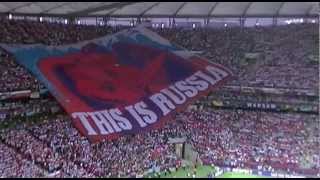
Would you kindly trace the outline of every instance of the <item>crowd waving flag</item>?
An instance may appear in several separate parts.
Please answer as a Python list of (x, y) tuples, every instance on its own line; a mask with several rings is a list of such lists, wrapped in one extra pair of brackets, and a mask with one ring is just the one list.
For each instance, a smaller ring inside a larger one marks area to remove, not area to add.
[(91, 142), (97, 142), (106, 139), (114, 139), (126, 134), (138, 133), (159, 127), (167, 121), (171, 121), (174, 114), (207, 93), (231, 78), (231, 72), (221, 65), (210, 63), (205, 59), (192, 54), (186, 50), (171, 43), (157, 34), (143, 27), (138, 27), (119, 32), (115, 34), (75, 44), (59, 46), (48, 46), (40, 44), (24, 45), (17, 45), (1, 44), (2, 47), (13, 54), (18, 63), (24, 66), (34, 74), (49, 90), (71, 117), (74, 125), (82, 135), (86, 136)]

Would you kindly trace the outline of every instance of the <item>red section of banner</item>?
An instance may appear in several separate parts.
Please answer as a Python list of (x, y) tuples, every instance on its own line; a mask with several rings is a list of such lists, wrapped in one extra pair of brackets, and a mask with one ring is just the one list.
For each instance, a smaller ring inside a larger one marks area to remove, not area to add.
[(230, 71), (219, 65), (209, 63), (205, 60), (198, 58), (185, 59), (173, 53), (159, 49), (141, 45), (124, 43), (117, 43), (113, 51), (102, 51), (97, 47), (94, 46), (84, 51), (57, 57), (51, 57), (41, 60), (38, 64), (40, 70), (53, 86), (57, 99), (73, 118), (73, 123), (83, 136), (87, 136), (91, 142), (96, 142), (105, 138), (109, 139), (113, 139), (125, 134), (140, 133), (152, 129), (160, 127), (175, 113), (186, 108), (191, 103), (226, 81), (231, 75)]

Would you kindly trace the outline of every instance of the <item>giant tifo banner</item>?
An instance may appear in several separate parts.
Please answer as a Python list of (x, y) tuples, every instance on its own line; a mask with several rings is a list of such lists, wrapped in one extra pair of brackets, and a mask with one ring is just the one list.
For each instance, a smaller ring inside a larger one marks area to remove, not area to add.
[(58, 101), (71, 116), (75, 127), (93, 143), (104, 139), (113, 139), (125, 134), (136, 133), (159, 127), (165, 122), (171, 120), (171, 116), (214, 88), (220, 85), (231, 77), (231, 72), (220, 65), (210, 63), (206, 60), (190, 53), (184, 49), (173, 44), (151, 31), (142, 27), (127, 30), (108, 36), (75, 44), (60, 46), (46, 46), (41, 44), (25, 45), (15, 45), (1, 44), (2, 47), (13, 54), (18, 62), (27, 68), (44, 84)]

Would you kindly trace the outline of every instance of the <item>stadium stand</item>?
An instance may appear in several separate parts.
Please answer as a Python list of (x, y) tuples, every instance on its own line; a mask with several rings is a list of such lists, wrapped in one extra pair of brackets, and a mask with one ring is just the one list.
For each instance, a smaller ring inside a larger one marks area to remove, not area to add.
[[(161, 171), (181, 167), (181, 159), (176, 155), (174, 146), (168, 143), (169, 137), (188, 137), (188, 142), (192, 144), (200, 155), (202, 162), (207, 165), (215, 164), (220, 167), (237, 168), (243, 168), (262, 171), (310, 176), (320, 176), (320, 155), (319, 114), (315, 115), (292, 113), (283, 113), (252, 111), (244, 111), (213, 109), (206, 104), (207, 98), (199, 102), (203, 109), (187, 110), (177, 114), (171, 122), (166, 124), (163, 128), (140, 134), (126, 136), (114, 141), (92, 144), (73, 127), (70, 118), (53, 98), (41, 96), (41, 99), (9, 100), (0, 101), (0, 160), (0, 177), (136, 177), (150, 170), (157, 168)], [(201, 51), (201, 56), (224, 65), (231, 69), (235, 74), (235, 79), (226, 85), (299, 89), (303, 89), (318, 93), (319, 89), (319, 63), (310, 63), (309, 56), (318, 56), (319, 38), (318, 24), (301, 23), (282, 26), (258, 27), (234, 27), (226, 29), (198, 28), (194, 29), (174, 28), (150, 28), (167, 39), (192, 51)], [(24, 44), (41, 43), (49, 45), (57, 45), (74, 43), (95, 38), (120, 31), (130, 27), (94, 26), (29, 21), (25, 20), (10, 20), (3, 17), (0, 24), (0, 43), (20, 43)], [(0, 100), (4, 93), (25, 90), (38, 91), (44, 87), (33, 75), (15, 62), (13, 56), (4, 50), (0, 50)], [(260, 57), (253, 62), (243, 62), (247, 53), (260, 53)], [(7, 126), (13, 122), (15, 126)]]

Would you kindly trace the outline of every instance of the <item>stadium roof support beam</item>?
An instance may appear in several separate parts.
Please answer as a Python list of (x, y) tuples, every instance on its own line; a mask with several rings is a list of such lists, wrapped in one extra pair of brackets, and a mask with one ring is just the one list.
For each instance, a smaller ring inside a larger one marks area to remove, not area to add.
[(184, 2), (181, 6), (180, 4), (180, 8), (179, 6), (178, 8), (173, 15), (173, 17), (176, 17), (179, 12), (188, 2)]
[(212, 13), (215, 9), (219, 3), (220, 2), (215, 2), (215, 3), (210, 9), (207, 15), (207, 24), (211, 23), (210, 22), (210, 18)]
[(247, 12), (250, 8), (252, 6), (253, 2), (249, 2), (249, 3), (245, 8), (242, 14), (242, 17), (245, 17), (247, 13)]
[[(249, 18), (247, 17), (256, 18), (270, 18), (274, 17), (285, 18), (315, 18), (320, 17), (316, 14), (314, 15), (312, 14), (308, 15), (294, 14), (282, 15), (276, 16), (268, 14), (260, 14), (258, 15), (247, 15), (244, 17)], [(20, 16), (24, 16), (43, 17), (59, 17), (63, 18), (68, 17), (73, 17), (69, 15), (59, 14), (49, 14), (29, 13), (20, 13), (10, 12), (13, 15)], [(187, 15), (182, 15), (178, 17), (181, 18), (208, 18), (208, 16), (204, 15), (199, 15), (189, 14), (191, 15), (185, 14)], [(137, 15), (113, 15), (109, 13), (110, 15), (108, 16), (115, 18), (125, 18), (140, 17)], [(226, 18), (238, 18), (242, 16), (237, 15), (213, 15), (209, 17)], [(143, 17), (148, 18), (168, 18), (172, 16), (167, 15), (148, 15)], [(103, 17), (106, 15), (79, 15), (76, 17)], [(7, 16), (8, 12), (2, 12), (1, 11), (0, 16)]]
[(155, 2), (155, 3), (146, 9), (141, 13), (139, 15), (140, 17), (144, 16), (146, 12), (147, 12), (156, 6), (160, 4), (160, 2)]
[[(317, 14), (313, 14), (309, 13), (308, 15), (304, 14), (284, 14), (276, 16), (275, 14), (263, 14), (255, 15), (251, 14), (249, 15), (245, 15), (245, 18), (297, 18), (317, 18), (320, 16)], [(62, 18), (75, 17), (69, 14), (64, 14), (44, 13), (28, 13), (14, 12), (10, 12), (12, 15), (19, 16), (23, 16), (44, 17), (58, 17)], [(205, 15), (183, 14), (185, 15), (179, 15), (179, 18), (215, 18), (213, 17), (222, 18), (238, 18), (242, 16), (240, 15), (229, 14), (219, 15), (209, 15), (211, 16)], [(109, 17), (116, 18), (125, 18), (140, 17), (140, 15), (134, 14), (130, 14), (122, 15), (118, 14), (114, 15), (110, 13), (108, 13)], [(171, 15), (143, 15), (143, 17), (148, 18), (169, 18), (173, 16)], [(76, 16), (79, 17), (104, 17), (107, 15), (80, 15), (80, 14)], [(0, 16), (7, 16), (8, 12), (0, 12)]]
[(27, 3), (20, 6), (18, 6), (9, 10), (8, 12), (11, 12), (21, 8), (29, 6), (38, 2), (29, 2), (31, 3)]
[[(113, 10), (109, 12), (104, 16), (106, 16), (110, 18), (110, 17), (114, 17), (111, 15), (118, 10), (119, 10), (125, 6), (126, 6), (126, 4), (122, 4), (124, 5), (121, 5), (117, 7)], [(132, 16), (130, 17), (135, 17), (133, 16)]]
[(40, 14), (48, 12), (54, 9), (56, 9), (64, 6), (70, 3), (71, 2), (66, 2), (61, 4), (60, 4), (56, 6), (52, 7), (41, 12), (40, 13)]
[(109, 18), (110, 18), (111, 14), (120, 9), (121, 8), (117, 8), (111, 11), (104, 15)]
[(273, 17), (273, 26), (276, 26), (278, 24), (278, 20), (279, 14), (281, 10), (285, 4), (285, 2), (282, 2), (276, 11), (276, 12)]
[(312, 10), (314, 6), (311, 4), (309, 8), (307, 10), (305, 14), (306, 14), (306, 16), (310, 15)]
[(207, 16), (210, 17), (212, 13), (215, 9), (219, 3), (220, 2), (215, 2), (215, 4), (213, 5), (209, 11)]
[(276, 12), (274, 16), (277, 17), (278, 17), (281, 10), (282, 9), (286, 2), (282, 2)]
[(122, 8), (124, 6), (119, 6), (121, 7), (118, 7), (111, 11), (106, 14), (104, 15), (108, 17), (109, 17), (116, 11)]
[(84, 16), (94, 12), (105, 10), (111, 9), (123, 6), (124, 5), (129, 5), (137, 2), (119, 2), (121, 3), (116, 3), (104, 5), (96, 7), (89, 8), (75, 12), (73, 12), (66, 15), (69, 16)]
[[(298, 14), (288, 14), (284, 15), (280, 15), (276, 17), (282, 18), (280, 17), (291, 18), (305, 18), (318, 17), (318, 15), (307, 15), (309, 16)], [(114, 15), (109, 13), (111, 18), (130, 18), (134, 17), (135, 18), (140, 16), (136, 14), (132, 14), (120, 15), (121, 14)], [(249, 18), (270, 18), (275, 17), (274, 15), (270, 14), (261, 14), (257, 15), (247, 15), (244, 17)], [(208, 18), (208, 16), (206, 15), (198, 15), (190, 14), (186, 14), (184, 15), (180, 15), (177, 17), (182, 18)], [(210, 18), (215, 18), (213, 17), (220, 18), (238, 18), (242, 16), (240, 15), (236, 15), (230, 14), (232, 15), (225, 14), (227, 15), (211, 15)], [(147, 18), (168, 18), (173, 16), (171, 15), (163, 15), (156, 14), (152, 15), (145, 15), (142, 17)], [(78, 16), (81, 17), (97, 17), (97, 15), (84, 15), (82, 16)], [(54, 15), (52, 16), (56, 16), (58, 15)]]

